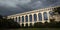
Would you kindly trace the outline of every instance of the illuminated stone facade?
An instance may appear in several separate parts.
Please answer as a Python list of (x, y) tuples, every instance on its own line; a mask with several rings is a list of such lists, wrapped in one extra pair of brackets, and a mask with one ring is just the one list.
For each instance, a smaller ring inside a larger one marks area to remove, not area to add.
[(47, 21), (48, 22), (50, 22), (49, 15), (50, 17), (50, 13), (48, 12), (52, 12), (52, 10), (56, 7), (48, 7), (50, 8), (46, 8), (35, 10), (27, 12), (16, 14), (8, 16), (7, 15), (8, 19), (14, 19), (14, 21), (20, 24), (21, 27), (23, 23), (25, 27), (27, 23), (29, 27), (31, 22), (33, 26), (34, 24), (34, 23), (38, 22), (42, 22), (43, 23)]

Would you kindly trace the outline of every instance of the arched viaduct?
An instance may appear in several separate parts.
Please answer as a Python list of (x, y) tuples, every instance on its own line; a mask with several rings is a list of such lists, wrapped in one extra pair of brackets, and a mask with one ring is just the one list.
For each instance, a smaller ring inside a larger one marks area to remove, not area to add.
[(29, 27), (31, 22), (33, 26), (34, 24), (34, 23), (38, 22), (42, 22), (43, 23), (47, 21), (48, 22), (50, 22), (49, 15), (50, 17), (50, 11), (51, 13), (53, 9), (57, 7), (50, 7), (46, 8), (35, 10), (27, 12), (16, 14), (8, 16), (7, 15), (8, 19), (14, 19), (14, 21), (20, 24), (21, 27), (23, 23), (25, 27), (27, 23)]

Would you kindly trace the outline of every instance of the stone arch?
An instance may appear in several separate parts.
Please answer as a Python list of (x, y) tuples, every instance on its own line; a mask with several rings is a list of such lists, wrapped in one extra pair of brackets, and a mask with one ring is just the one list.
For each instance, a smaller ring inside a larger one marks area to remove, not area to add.
[(38, 13), (38, 17), (39, 21), (42, 21), (42, 14), (40, 13)]
[(47, 12), (44, 12), (43, 14), (44, 20), (48, 20)]
[(25, 19), (27, 23), (28, 21), (28, 16), (26, 14)]
[(34, 21), (37, 21), (37, 16), (38, 15), (34, 14)]
[(24, 22), (24, 16), (22, 16), (22, 22)]
[(49, 15), (53, 15), (53, 12), (51, 11), (49, 11)]
[(30, 23), (30, 27), (32, 27), (32, 23)]
[(32, 21), (32, 15), (29, 15), (29, 19), (31, 23)]

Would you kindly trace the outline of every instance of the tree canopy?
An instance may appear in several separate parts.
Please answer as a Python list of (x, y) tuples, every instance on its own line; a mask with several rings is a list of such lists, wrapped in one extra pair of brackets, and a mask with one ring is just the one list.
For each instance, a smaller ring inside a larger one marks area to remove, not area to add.
[(56, 9), (55, 7), (53, 11), (56, 13), (60, 14), (60, 7), (56, 7)]

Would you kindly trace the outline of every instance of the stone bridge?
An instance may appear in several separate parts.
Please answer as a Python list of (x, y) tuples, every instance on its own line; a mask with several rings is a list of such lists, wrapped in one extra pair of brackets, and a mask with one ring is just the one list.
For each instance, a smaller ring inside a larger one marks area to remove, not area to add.
[(34, 24), (34, 23), (38, 22), (42, 22), (43, 23), (47, 21), (48, 22), (50, 22), (50, 18), (49, 18), (51, 13), (53, 9), (57, 7), (58, 6), (54, 7), (51, 7), (40, 9), (27, 12), (16, 14), (8, 16), (7, 15), (8, 19), (14, 19), (14, 21), (20, 24), (21, 27), (23, 23), (25, 27), (27, 23), (29, 27), (31, 22), (33, 26)]

